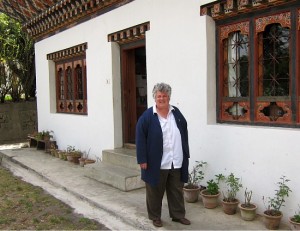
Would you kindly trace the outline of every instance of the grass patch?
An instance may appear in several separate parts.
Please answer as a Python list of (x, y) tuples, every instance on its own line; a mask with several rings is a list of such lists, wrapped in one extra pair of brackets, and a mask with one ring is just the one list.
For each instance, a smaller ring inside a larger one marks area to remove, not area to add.
[(108, 230), (105, 226), (96, 221), (85, 218), (81, 215), (74, 212), (72, 208), (44, 191), (43, 189), (32, 185), (14, 176), (7, 170), (0, 166), (0, 230)]

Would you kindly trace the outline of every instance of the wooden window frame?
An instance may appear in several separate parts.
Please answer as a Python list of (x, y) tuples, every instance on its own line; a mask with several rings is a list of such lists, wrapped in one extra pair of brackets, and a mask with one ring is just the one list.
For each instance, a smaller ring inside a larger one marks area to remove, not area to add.
[[(219, 101), (220, 106), (221, 104), (220, 113), (220, 121), (234, 121), (243, 122), (250, 121), (250, 114), (249, 105), (250, 107), (249, 97), (228, 97), (228, 89), (225, 89), (225, 83), (229, 78), (228, 74), (228, 70), (224, 67), (228, 65), (226, 61), (228, 56), (228, 52), (224, 48), (224, 43), (228, 38), (231, 33), (238, 32), (242, 34), (247, 36), (249, 33), (249, 21), (244, 21), (236, 23), (233, 24), (225, 25), (219, 28), (220, 38), (220, 45), (219, 43), (220, 51), (220, 56), (219, 60), (220, 66), (220, 72), (219, 70), (220, 75), (219, 84), (220, 82), (219, 91), (221, 94)], [(240, 116), (233, 115), (228, 112), (229, 109), (235, 107), (236, 104), (246, 112)], [(249, 75), (249, 69), (248, 71), (248, 77)], [(248, 88), (249, 90), (249, 85)]]
[[(300, 69), (300, 41), (300, 5), (296, 7), (283, 7), (285, 8), (275, 7), (271, 12), (266, 10), (244, 15), (243, 17), (226, 19), (218, 21), (216, 25), (217, 33), (216, 41), (217, 43), (217, 122), (222, 123), (229, 123), (250, 125), (254, 125), (288, 127), (300, 127), (300, 83), (299, 79)], [(289, 76), (290, 92), (289, 96), (277, 97), (272, 97), (268, 96), (262, 97), (259, 96), (258, 81), (259, 72), (258, 57), (259, 57), (258, 34), (269, 24), (278, 23), (283, 27), (288, 27), (290, 30), (289, 51)], [(240, 31), (243, 29), (249, 34), (249, 98), (244, 100), (232, 97), (225, 97), (226, 93), (224, 92), (223, 85), (225, 74), (223, 68), (225, 61), (223, 48), (224, 32), (225, 30), (228, 36), (229, 32)], [(228, 108), (232, 106), (234, 102), (247, 109), (248, 113), (247, 116), (236, 118), (228, 114)], [(284, 111), (284, 115), (272, 120), (271, 116), (267, 116), (263, 113), (263, 109), (271, 106), (275, 101), (276, 106)], [(237, 26), (244, 22), (249, 22), (249, 28), (244, 27)]]
[[(87, 115), (87, 88), (86, 65), (86, 60), (85, 56), (72, 57), (74, 58), (62, 60), (55, 63), (56, 77), (56, 100), (57, 112), (60, 113), (76, 114)], [(76, 69), (79, 66), (83, 69), (81, 70), (82, 74), (82, 91), (83, 91), (81, 100), (78, 96), (79, 94), (77, 85), (78, 77), (76, 74)], [(67, 70), (71, 70), (71, 78), (72, 80), (71, 87), (68, 83), (68, 79)], [(63, 75), (63, 82), (61, 79)], [(73, 88), (70, 90), (69, 88)], [(61, 91), (63, 88), (63, 92)], [(71, 95), (68, 94), (71, 93)]]

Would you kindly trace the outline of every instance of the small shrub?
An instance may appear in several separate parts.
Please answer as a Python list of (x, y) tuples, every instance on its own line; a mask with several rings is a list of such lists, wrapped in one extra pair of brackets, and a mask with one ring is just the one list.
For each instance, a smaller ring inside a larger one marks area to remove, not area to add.
[(266, 202), (264, 197), (263, 196), (263, 201), (266, 207), (266, 209), (265, 214), (273, 216), (280, 215), (281, 213), (280, 209), (284, 206), (285, 200), (288, 196), (289, 198), (289, 193), (292, 192), (288, 185), (287, 184), (290, 180), (285, 177), (287, 176), (281, 176), (279, 182), (277, 182), (278, 189), (275, 190), (275, 195), (273, 198), (269, 197), (267, 198), (267, 202)]

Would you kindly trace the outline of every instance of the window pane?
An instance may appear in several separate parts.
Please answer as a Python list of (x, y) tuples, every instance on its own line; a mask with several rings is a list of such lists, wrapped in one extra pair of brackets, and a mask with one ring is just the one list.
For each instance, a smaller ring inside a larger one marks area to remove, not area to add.
[(77, 85), (77, 99), (78, 99), (82, 100), (83, 98), (83, 82), (82, 67), (78, 64), (75, 70), (77, 82), (76, 87)]
[(60, 100), (64, 100), (64, 77), (63, 72), (61, 67), (58, 72), (59, 88), (59, 98)]
[(259, 82), (263, 90), (263, 96), (289, 96), (289, 34), (290, 32), (288, 28), (284, 28), (279, 24), (272, 24), (267, 26), (263, 34), (262, 42), (263, 48), (263, 56), (260, 63), (263, 67), (262, 68), (263, 72), (261, 76), (263, 76), (262, 81)]
[(73, 100), (73, 85), (72, 70), (70, 66), (68, 66), (66, 71), (67, 81), (67, 99), (69, 100)]
[(230, 34), (227, 40), (227, 44), (225, 43), (224, 49), (225, 49), (224, 53), (227, 54), (227, 62), (225, 62), (225, 68), (228, 68), (223, 73), (228, 73), (227, 80), (225, 75), (224, 82), (226, 88), (227, 88), (229, 97), (244, 97), (248, 96), (249, 92), (248, 70), (249, 66), (248, 61), (248, 36), (244, 35), (239, 32), (235, 32)]

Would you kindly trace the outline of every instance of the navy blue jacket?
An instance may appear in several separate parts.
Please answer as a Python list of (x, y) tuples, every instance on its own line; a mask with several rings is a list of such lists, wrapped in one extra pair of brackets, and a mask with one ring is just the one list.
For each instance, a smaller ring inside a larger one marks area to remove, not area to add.
[[(139, 119), (137, 123), (136, 130), (136, 142), (137, 160), (138, 164), (147, 163), (147, 169), (145, 170), (141, 169), (141, 179), (147, 183), (153, 186), (157, 185), (159, 181), (160, 173), (160, 169), (163, 152), (163, 137), (161, 128), (157, 113), (153, 114), (153, 106), (144, 112)], [(189, 152), (189, 150), (187, 124), (186, 120), (178, 108), (173, 106), (174, 110), (172, 111), (176, 121), (176, 123), (181, 135), (183, 155), (183, 161), (181, 171), (181, 181), (186, 183), (188, 180)]]

